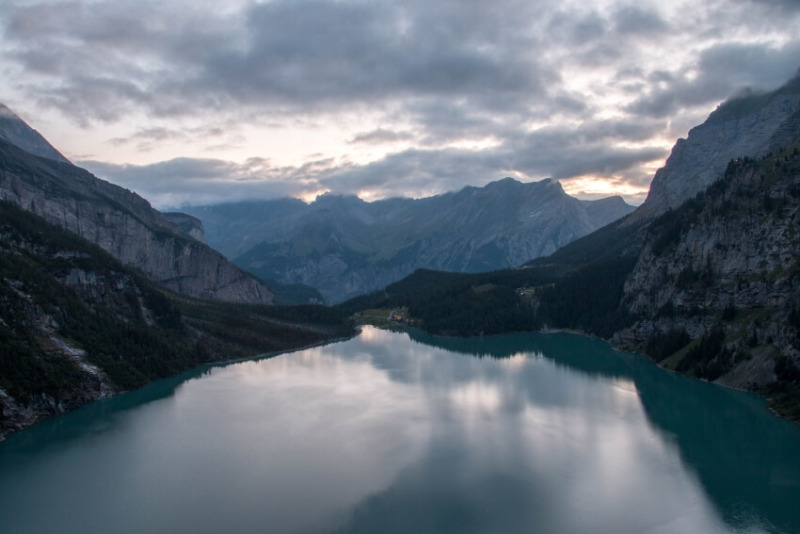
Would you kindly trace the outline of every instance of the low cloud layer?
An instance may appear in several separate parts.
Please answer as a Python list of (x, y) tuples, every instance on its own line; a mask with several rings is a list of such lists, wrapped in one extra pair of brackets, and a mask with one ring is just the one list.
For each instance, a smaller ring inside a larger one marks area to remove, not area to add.
[(663, 161), (675, 139), (706, 117), (719, 102), (747, 87), (773, 89), (795, 74), (800, 66), (800, 6), (790, 1), (673, 3), (561, 3), (513, 0), (388, 1), (281, 0), (225, 3), (179, 0), (38, 2), (11, 0), (0, 5), (0, 98), (35, 125), (73, 160), (81, 160), (92, 172), (133, 189), (160, 206), (289, 195), (308, 197), (323, 191), (359, 194), (366, 197), (421, 196), (485, 183), (508, 175), (531, 181), (554, 176), (578, 194), (588, 183), (593, 191), (624, 192), (630, 201), (641, 201), (654, 169)]

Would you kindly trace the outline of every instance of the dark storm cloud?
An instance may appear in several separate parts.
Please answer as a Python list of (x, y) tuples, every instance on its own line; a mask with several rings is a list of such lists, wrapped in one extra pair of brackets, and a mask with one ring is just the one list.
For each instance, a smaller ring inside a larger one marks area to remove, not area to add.
[(641, 135), (648, 136), (648, 128), (644, 125), (640, 128), (631, 124), (616, 124), (608, 122), (595, 124), (573, 129), (553, 128), (542, 129), (526, 136), (510, 151), (514, 156), (512, 167), (530, 176), (547, 176), (559, 179), (568, 179), (587, 174), (606, 175), (611, 176), (628, 170), (641, 164), (666, 157), (666, 150), (656, 147), (634, 148), (619, 147), (609, 142), (615, 138), (620, 138), (626, 129), (633, 128)]
[(614, 27), (616, 32), (621, 35), (630, 35), (643, 36), (650, 39), (670, 30), (669, 26), (663, 18), (655, 11), (651, 9), (646, 9), (639, 6), (625, 6), (618, 9), (613, 16)]

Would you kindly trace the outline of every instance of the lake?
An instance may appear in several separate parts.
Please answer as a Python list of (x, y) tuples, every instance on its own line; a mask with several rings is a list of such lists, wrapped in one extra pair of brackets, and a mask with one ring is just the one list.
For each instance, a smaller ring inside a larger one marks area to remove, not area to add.
[(662, 371), (642, 356), (612, 350), (603, 341), (567, 334), (521, 334), (475, 339), (438, 338), (419, 333), (394, 333), (365, 327), (357, 338), (275, 357), (202, 369), (91, 405), (12, 435), (0, 444), (0, 533), (8, 533), (546, 533), (800, 533), (800, 427), (772, 416), (759, 398)]

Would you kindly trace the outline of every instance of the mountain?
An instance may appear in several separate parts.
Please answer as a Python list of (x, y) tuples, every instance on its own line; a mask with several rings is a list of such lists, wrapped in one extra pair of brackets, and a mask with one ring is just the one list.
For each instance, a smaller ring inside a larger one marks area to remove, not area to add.
[[(219, 253), (187, 234), (156, 210), (144, 199), (129, 191), (99, 179), (84, 170), (54, 158), (37, 156), (4, 140), (0, 140), (0, 199), (10, 201), (97, 244), (125, 264), (139, 269), (153, 280), (172, 290), (196, 297), (239, 302), (270, 303), (273, 296), (263, 283), (233, 265)], [(6, 117), (4, 131), (13, 131), (23, 140), (41, 137), (20, 121), (16, 122)]]
[[(729, 165), (724, 177), (705, 192), (653, 222), (643, 250), (624, 285), (621, 305), (636, 321), (616, 334), (615, 339), (626, 344), (646, 346), (669, 367), (732, 386), (759, 390), (774, 388), (782, 373), (796, 382), (800, 379), (800, 237), (796, 234), (800, 219), (800, 135), (786, 146), (776, 147), (762, 159), (741, 158)], [(667, 352), (657, 340), (683, 339)]]
[[(419, 272), (383, 291), (342, 304), (342, 309), (352, 313), (374, 308), (406, 309), (410, 322), (430, 332), (454, 335), (472, 335), (532, 329), (569, 328), (601, 336), (622, 347), (648, 354), (662, 366), (695, 377), (759, 393), (769, 398), (773, 410), (800, 423), (800, 232), (800, 115), (796, 79), (774, 92), (727, 101), (686, 139), (679, 142), (652, 187), (648, 202), (631, 214), (569, 244), (549, 256), (534, 260), (521, 269), (476, 275)], [(707, 159), (698, 156), (713, 139), (726, 139), (734, 148), (719, 143)], [(720, 168), (718, 159), (742, 149), (761, 156), (734, 155)], [(668, 197), (669, 205), (658, 203)]]
[(721, 178), (730, 160), (743, 157), (760, 158), (774, 146), (781, 144), (798, 132), (797, 120), (793, 115), (799, 112), (800, 94), (800, 74), (793, 79), (775, 91), (762, 93), (749, 91), (720, 105), (704, 123), (690, 130), (687, 138), (678, 140), (664, 166), (656, 172), (646, 199), (633, 216), (633, 220), (651, 218), (679, 205), (704, 190), (715, 181)]
[(98, 246), (6, 201), (0, 201), (0, 439), (8, 432), (31, 425), (42, 418), (69, 411), (85, 403), (144, 385), (152, 380), (180, 373), (200, 364), (296, 348), (353, 333), (342, 313), (320, 307), (284, 308), (203, 301), (168, 292), (134, 269), (121, 263)]
[(187, 208), (187, 212), (202, 220), (209, 244), (233, 258), (233, 262), (264, 279), (274, 279), (286, 283), (302, 283), (317, 288), (328, 302), (337, 302), (384, 287), (420, 268), (465, 272), (481, 272), (518, 266), (533, 258), (551, 253), (567, 243), (631, 212), (633, 208), (617, 197), (594, 201), (582, 201), (566, 195), (558, 181), (550, 180), (526, 184), (507, 178), (481, 188), (467, 187), (460, 191), (417, 200), (396, 198), (368, 203), (356, 197), (323, 195), (310, 204), (288, 199)]
[(0, 102), (0, 140), (3, 140), (22, 149), (31, 154), (64, 163), (71, 163), (57, 150), (42, 136), (35, 130), (31, 128), (10, 109)]
[(723, 103), (701, 124), (691, 129), (686, 139), (679, 139), (674, 146), (664, 166), (655, 173), (646, 201), (629, 215), (566, 245), (551, 255), (533, 260), (527, 266), (557, 266), (566, 270), (588, 265), (599, 261), (612, 260), (641, 253), (647, 227), (654, 218), (678, 207), (723, 177), (728, 164), (732, 160), (745, 157), (756, 158), (761, 157), (777, 146), (781, 146), (800, 133), (800, 74), (775, 91), (762, 93), (747, 92)]

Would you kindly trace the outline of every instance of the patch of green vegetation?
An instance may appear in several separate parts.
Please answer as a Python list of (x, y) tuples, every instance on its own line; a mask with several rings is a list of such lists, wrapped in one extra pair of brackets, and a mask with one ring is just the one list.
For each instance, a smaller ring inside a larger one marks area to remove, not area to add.
[(395, 329), (403, 323), (397, 321), (398, 316), (410, 324), (413, 320), (407, 307), (401, 307), (398, 308), (367, 309), (353, 314), (352, 319), (356, 324), (363, 325), (371, 325), (379, 328), (390, 329)]
[(388, 286), (385, 290), (350, 300), (337, 307), (351, 314), (371, 309), (382, 309), (407, 308), (414, 319), (414, 324), (431, 333), (458, 336), (487, 335), (535, 329), (538, 325), (530, 304), (530, 298), (524, 299), (518, 293), (517, 288), (537, 286), (552, 282), (555, 278), (551, 270), (546, 268), (528, 268), (475, 274), (445, 273), (427, 270), (419, 270), (400, 282)]
[(666, 360), (689, 344), (690, 339), (687, 333), (682, 329), (674, 329), (674, 328), (665, 333), (659, 333), (651, 337), (645, 345), (645, 353), (659, 363)]
[(620, 306), (624, 283), (636, 263), (637, 258), (631, 256), (590, 264), (558, 280), (550, 286), (542, 288), (537, 294), (539, 298), (541, 320), (551, 326), (576, 329), (608, 338), (616, 331), (630, 324), (633, 320), (624, 309)]
[(731, 368), (733, 354), (726, 348), (724, 331), (720, 328), (716, 328), (709, 333), (700, 338), (699, 342), (689, 349), (676, 367), (677, 371), (711, 381), (715, 380)]

